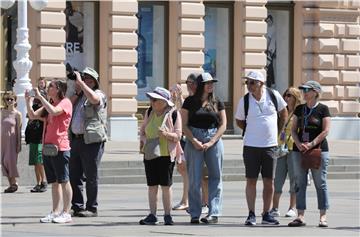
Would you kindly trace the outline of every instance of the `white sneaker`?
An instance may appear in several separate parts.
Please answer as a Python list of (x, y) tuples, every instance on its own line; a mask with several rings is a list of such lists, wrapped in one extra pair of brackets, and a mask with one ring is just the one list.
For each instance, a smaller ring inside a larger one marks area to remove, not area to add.
[(289, 209), (287, 213), (286, 212), (285, 217), (296, 217), (296, 213), (294, 209), (290, 208), (292, 209)]
[(56, 218), (59, 214), (52, 212), (51, 211), (48, 215), (40, 219), (40, 222), (43, 223), (50, 223), (52, 222), (54, 218)]
[(279, 212), (278, 208), (272, 208), (269, 213), (270, 213), (271, 216), (275, 217), (279, 217), (280, 216), (280, 212)]
[(202, 210), (201, 213), (204, 214), (208, 214), (209, 210), (208, 206), (206, 204), (202, 206)]
[(58, 217), (53, 218), (52, 222), (55, 223), (67, 223), (72, 221), (71, 215), (70, 214), (65, 212), (61, 212), (60, 215), (56, 216)]

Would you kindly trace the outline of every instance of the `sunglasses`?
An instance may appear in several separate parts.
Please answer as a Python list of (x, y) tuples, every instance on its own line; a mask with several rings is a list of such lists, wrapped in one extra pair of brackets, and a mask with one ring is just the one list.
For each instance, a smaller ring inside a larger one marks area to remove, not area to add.
[(159, 100), (160, 99), (152, 98), (151, 97), (150, 101), (155, 102)]
[(290, 94), (285, 94), (284, 97), (292, 97), (294, 95)]
[(11, 102), (15, 100), (12, 98), (7, 98), (5, 99), (7, 102)]
[(310, 88), (302, 88), (302, 90), (304, 93), (308, 93), (309, 92), (313, 90)]
[(244, 82), (246, 83), (244, 84), (249, 85), (254, 85), (258, 82), (254, 80), (248, 80)]

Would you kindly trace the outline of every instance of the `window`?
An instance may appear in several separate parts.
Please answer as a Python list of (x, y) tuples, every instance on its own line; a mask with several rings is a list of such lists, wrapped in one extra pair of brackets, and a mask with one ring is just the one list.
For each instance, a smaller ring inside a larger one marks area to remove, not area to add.
[(138, 78), (136, 82), (138, 89), (137, 101), (149, 101), (145, 93), (151, 91), (158, 86), (166, 87), (165, 84), (165, 41), (165, 5), (162, 3), (157, 3), (139, 2), (139, 10), (137, 15), (139, 20), (138, 31), (138, 59), (137, 68)]
[(216, 85), (215, 93), (223, 102), (230, 102), (231, 98), (231, 94), (229, 89), (230, 75), (231, 64), (230, 63), (230, 26), (231, 28), (230, 19), (230, 7), (221, 5), (205, 4), (205, 34), (204, 32), (205, 39), (205, 45), (204, 54), (205, 58), (203, 67), (204, 71), (208, 72), (219, 81)]

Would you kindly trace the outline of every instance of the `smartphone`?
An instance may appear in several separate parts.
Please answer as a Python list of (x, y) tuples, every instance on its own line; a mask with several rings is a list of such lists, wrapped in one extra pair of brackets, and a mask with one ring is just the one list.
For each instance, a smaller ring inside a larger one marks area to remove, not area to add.
[(29, 96), (31, 97), (35, 97), (35, 90), (33, 89), (32, 88), (29, 92)]

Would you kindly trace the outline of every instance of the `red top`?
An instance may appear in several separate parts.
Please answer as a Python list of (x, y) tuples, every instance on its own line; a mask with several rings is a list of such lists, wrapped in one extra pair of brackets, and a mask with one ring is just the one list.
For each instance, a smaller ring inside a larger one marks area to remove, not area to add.
[(46, 121), (46, 127), (44, 140), (44, 144), (53, 144), (58, 146), (59, 151), (65, 151), (70, 150), (70, 142), (68, 136), (68, 129), (70, 125), (72, 114), (72, 103), (68, 98), (64, 98), (57, 104), (53, 104), (57, 108), (62, 108), (64, 112), (59, 115), (55, 116), (49, 114)]

